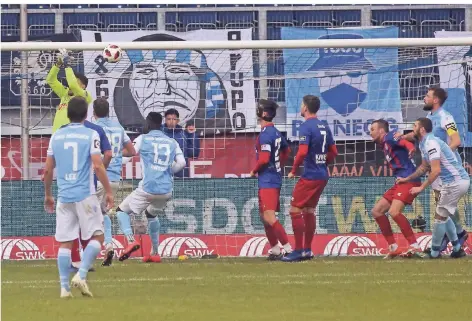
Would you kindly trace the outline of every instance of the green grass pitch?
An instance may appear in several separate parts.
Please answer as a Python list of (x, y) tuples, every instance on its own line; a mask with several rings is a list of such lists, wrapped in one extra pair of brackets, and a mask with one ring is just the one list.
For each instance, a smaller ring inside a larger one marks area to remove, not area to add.
[(84, 298), (73, 288), (74, 298), (65, 300), (59, 298), (59, 283), (55, 261), (2, 261), (2, 320), (67, 321), (105, 320), (109, 321), (186, 320), (196, 321), (221, 320), (286, 320), (399, 321), (472, 320), (472, 259), (410, 260), (383, 260), (379, 258), (318, 258), (308, 262), (296, 263), (268, 262), (263, 259), (236, 259), (225, 259), (176, 261), (166, 260), (160, 264), (146, 264), (133, 260), (123, 263), (117, 262), (105, 269), (97, 264), (97, 271), (89, 274), (89, 286), (95, 298)]

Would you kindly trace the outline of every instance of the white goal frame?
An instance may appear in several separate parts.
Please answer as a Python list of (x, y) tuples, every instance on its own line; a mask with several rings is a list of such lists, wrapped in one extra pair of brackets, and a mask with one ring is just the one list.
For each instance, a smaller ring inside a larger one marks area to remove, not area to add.
[[(177, 41), (149, 42), (118, 42), (113, 44), (125, 50), (141, 49), (142, 50), (158, 50), (213, 49), (279, 49), (316, 48), (367, 48), (390, 47), (417, 47), (440, 46), (467, 46), (472, 45), (472, 37), (453, 37), (449, 38), (389, 38), (367, 39), (350, 39), (280, 40), (227, 41), (229, 42), (213, 41), (189, 41), (181, 42)], [(56, 50), (64, 48), (70, 50), (103, 50), (106, 45), (104, 47), (105, 42), (12, 42), (10, 43), (2, 43), (1, 47), (1, 51), (27, 51), (50, 50)]]

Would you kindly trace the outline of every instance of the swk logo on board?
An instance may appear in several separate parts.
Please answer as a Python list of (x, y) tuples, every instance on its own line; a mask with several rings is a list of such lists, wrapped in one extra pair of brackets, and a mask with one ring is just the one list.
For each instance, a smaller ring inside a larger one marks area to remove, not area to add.
[(36, 260), (45, 259), (45, 252), (40, 250), (37, 245), (33, 242), (29, 240), (25, 239), (2, 239), (0, 247), (0, 256), (2, 260), (10, 260), (8, 259), (17, 260)]

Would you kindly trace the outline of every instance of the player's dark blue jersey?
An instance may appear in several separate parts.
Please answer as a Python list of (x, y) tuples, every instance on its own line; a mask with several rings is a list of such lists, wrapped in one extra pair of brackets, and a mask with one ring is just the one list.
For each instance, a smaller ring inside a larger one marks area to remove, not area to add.
[(258, 161), (261, 152), (270, 152), (270, 158), (269, 163), (260, 170), (258, 174), (258, 182), (259, 188), (280, 188), (282, 184), (282, 174), (280, 158), (280, 152), (288, 148), (288, 143), (278, 130), (274, 126), (273, 124), (267, 124), (262, 130), (256, 141), (256, 156)]
[[(405, 144), (402, 140), (398, 140), (394, 138), (395, 131), (391, 131), (385, 135), (382, 144), (381, 144), (387, 161), (390, 167), (393, 171), (394, 176), (397, 177), (405, 178), (407, 177), (416, 171), (416, 166), (409, 157), (409, 150), (403, 145)], [(414, 181), (419, 181), (422, 179), (418, 178)]]
[(308, 153), (304, 160), (304, 170), (301, 176), (303, 178), (313, 180), (326, 180), (329, 178), (328, 167), (326, 163), (328, 151), (331, 145), (334, 145), (334, 140), (330, 128), (317, 118), (313, 117), (308, 119), (302, 123), (299, 129), (299, 145), (308, 145)]

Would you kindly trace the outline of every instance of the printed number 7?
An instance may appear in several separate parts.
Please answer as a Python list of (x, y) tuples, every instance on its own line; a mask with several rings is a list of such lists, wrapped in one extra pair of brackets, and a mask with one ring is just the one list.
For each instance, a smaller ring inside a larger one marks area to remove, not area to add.
[(320, 132), (323, 137), (322, 153), (325, 153), (326, 141), (327, 132), (323, 130), (321, 131)]

